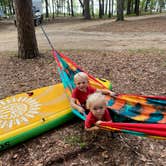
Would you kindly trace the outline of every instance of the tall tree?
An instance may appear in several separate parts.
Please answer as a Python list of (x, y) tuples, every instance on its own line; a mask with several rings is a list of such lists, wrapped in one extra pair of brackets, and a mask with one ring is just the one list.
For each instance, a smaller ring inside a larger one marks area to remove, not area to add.
[(138, 17), (139, 15), (139, 8), (140, 0), (135, 0), (135, 13)]
[(48, 0), (45, 0), (45, 4), (46, 12), (46, 18), (50, 17), (49, 16), (49, 12), (48, 7), (49, 7)]
[(15, 4), (15, 8), (17, 24), (18, 40), (18, 57), (25, 59), (32, 58), (39, 56), (39, 53), (37, 45), (36, 37), (35, 33), (33, 17), (32, 10), (32, 0), (14, 0)]
[(132, 0), (127, 0), (127, 15), (131, 14), (131, 10)]
[(111, 5), (113, 6), (111, 8), (112, 12), (111, 12), (113, 17), (114, 13), (114, 0), (112, 0)]
[(74, 12), (73, 5), (73, 0), (71, 0), (71, 15), (74, 16)]
[(117, 0), (117, 17), (116, 21), (123, 21), (124, 19), (124, 12), (123, 14), (124, 6), (124, 0)]
[(91, 19), (90, 11), (89, 0), (84, 0), (84, 15), (85, 19)]
[(99, 18), (102, 18), (104, 15), (104, 0), (99, 0)]
[(79, 1), (82, 8), (82, 16), (84, 16), (84, 3), (80, 0)]
[(108, 13), (109, 18), (111, 18), (111, 0), (109, 0), (109, 4)]

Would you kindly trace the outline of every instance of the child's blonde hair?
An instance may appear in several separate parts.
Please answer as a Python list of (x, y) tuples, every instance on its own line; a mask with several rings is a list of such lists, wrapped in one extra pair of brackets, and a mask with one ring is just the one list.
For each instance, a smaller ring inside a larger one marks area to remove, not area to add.
[(86, 73), (82, 72), (80, 72), (74, 75), (74, 81), (79, 80), (81, 78), (86, 79), (88, 82), (88, 77)]
[(90, 106), (95, 103), (100, 102), (98, 101), (105, 103), (106, 104), (105, 96), (103, 95), (99, 92), (96, 92), (88, 96), (86, 103), (87, 110), (88, 109), (90, 109)]

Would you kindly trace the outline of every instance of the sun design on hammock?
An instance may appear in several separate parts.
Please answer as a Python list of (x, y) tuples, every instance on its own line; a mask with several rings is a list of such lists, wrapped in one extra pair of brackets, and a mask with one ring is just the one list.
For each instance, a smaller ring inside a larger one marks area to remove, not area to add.
[(2, 101), (0, 101), (0, 128), (11, 128), (15, 125), (19, 125), (22, 123), (28, 123), (30, 118), (31, 119), (34, 118), (35, 115), (38, 114), (38, 110), (39, 110), (41, 105), (36, 99), (27, 97), (21, 97), (15, 98), (17, 97), (12, 97), (12, 98)]

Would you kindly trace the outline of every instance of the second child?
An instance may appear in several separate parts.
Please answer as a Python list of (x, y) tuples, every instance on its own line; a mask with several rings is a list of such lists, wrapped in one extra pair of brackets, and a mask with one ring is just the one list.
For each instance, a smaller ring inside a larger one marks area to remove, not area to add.
[(103, 121), (112, 121), (111, 117), (108, 110), (107, 111), (105, 96), (100, 93), (96, 92), (97, 93), (94, 93), (90, 95), (89, 96), (87, 100), (87, 109), (88, 107), (90, 111), (87, 116), (85, 122), (85, 130), (90, 131), (94, 130), (98, 130), (100, 128), (96, 125), (98, 125)]

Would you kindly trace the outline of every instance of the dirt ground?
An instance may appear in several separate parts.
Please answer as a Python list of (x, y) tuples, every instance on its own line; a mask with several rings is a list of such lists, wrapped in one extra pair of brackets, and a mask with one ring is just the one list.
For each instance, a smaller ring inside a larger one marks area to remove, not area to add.
[[(165, 24), (164, 15), (152, 18), (148, 17), (134, 21), (134, 18), (129, 18), (126, 22), (120, 23), (113, 22), (109, 20), (86, 22), (82, 20), (70, 22), (60, 21), (55, 24), (46, 24), (48, 33), (56, 48), (60, 49), (63, 53), (73, 60), (94, 76), (111, 80), (113, 85), (113, 90), (118, 93), (131, 93), (151, 95), (166, 95), (166, 73), (165, 34), (164, 30)], [(101, 131), (94, 133), (85, 132), (83, 128), (83, 122), (75, 119), (60, 127), (50, 131), (36, 138), (30, 140), (5, 151), (0, 154), (0, 166), (52, 166), (56, 165), (73, 166), (77, 165), (98, 166), (108, 165), (117, 166), (135, 166), (139, 165), (154, 166), (166, 166), (166, 141), (139, 137), (117, 133), (114, 139), (109, 132)], [(5, 97), (37, 88), (54, 84), (60, 81), (57, 71), (56, 65), (50, 51), (43, 50), (49, 48), (47, 44), (44, 40), (38, 27), (37, 32), (40, 48), (43, 47), (41, 57), (36, 59), (22, 60), (14, 56), (16, 48), (16, 34), (15, 29), (12, 24), (6, 25), (0, 23), (0, 99)], [(124, 42), (126, 46), (122, 46)]]
[[(69, 49), (92, 50), (111, 50), (132, 49), (132, 50), (145, 48), (144, 49), (154, 48), (159, 49), (165, 49), (166, 41), (166, 34), (165, 30), (166, 22), (166, 14), (155, 16), (146, 16), (134, 17), (126, 18), (125, 22), (121, 23), (111, 19), (101, 20), (86, 21), (82, 19), (75, 18), (74, 20), (70, 19), (66, 19), (60, 20), (61, 19), (56, 19), (54, 24), (45, 24), (44, 27), (53, 44), (58, 50), (63, 49), (69, 50)], [(0, 51), (17, 51), (17, 33), (16, 28), (12, 22), (6, 26), (0, 24)], [(40, 27), (36, 27), (36, 32), (39, 48), (40, 50), (44, 50), (49, 48), (48, 44), (42, 32)]]

